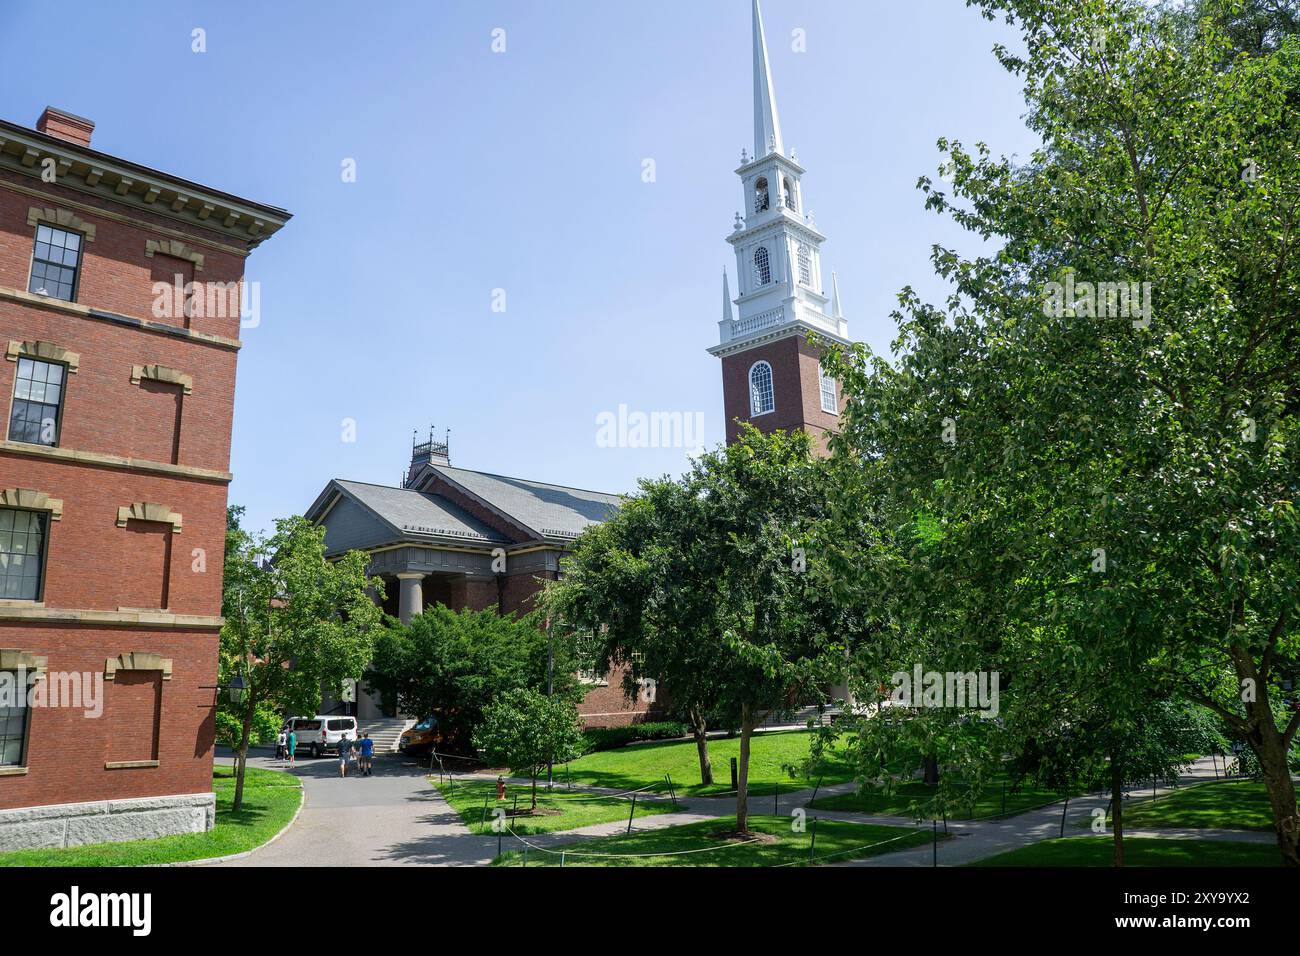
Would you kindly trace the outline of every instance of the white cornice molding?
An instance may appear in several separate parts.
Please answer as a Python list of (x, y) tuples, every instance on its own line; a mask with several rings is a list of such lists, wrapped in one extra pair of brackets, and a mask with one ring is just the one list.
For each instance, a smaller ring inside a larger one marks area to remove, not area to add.
[(721, 358), (746, 351), (761, 345), (792, 337), (806, 337), (810, 332), (818, 339), (846, 346), (853, 345), (851, 341), (800, 320), (798, 320), (763, 330), (756, 334), (710, 347), (707, 351), (716, 357)]
[(282, 227), (290, 218), (289, 214), (218, 193), (146, 168), (120, 163), (101, 155), (88, 156), (79, 148), (31, 131), (20, 130), (7, 125), (0, 128), (0, 165), (13, 164), (14, 169), (25, 168), (28, 176), (39, 159), (54, 158), (57, 169), (67, 168), (66, 174), (59, 176), (56, 185), (145, 209), (154, 214), (221, 232), (233, 232), (252, 245), (256, 245)]

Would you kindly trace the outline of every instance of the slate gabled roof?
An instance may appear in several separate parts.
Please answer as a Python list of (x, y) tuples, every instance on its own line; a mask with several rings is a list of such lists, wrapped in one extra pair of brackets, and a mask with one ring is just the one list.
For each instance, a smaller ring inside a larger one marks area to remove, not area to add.
[[(518, 534), (527, 532), (529, 540), (568, 543), (588, 527), (603, 521), (622, 503), (619, 496), (429, 463), (419, 476), (418, 487), (402, 488), (338, 479), (331, 481), (306, 513), (308, 518), (329, 528), (325, 541), (332, 552), (355, 548), (367, 549), (407, 541), (437, 541), (485, 546), (527, 543)], [(482, 519), (463, 506), (466, 499), (481, 505), (486, 513)], [(502, 521), (494, 528), (491, 512), (501, 516)], [(502, 531), (515, 527), (514, 537)]]
[(429, 469), (522, 526), (538, 533), (542, 538), (565, 539), (577, 537), (586, 528), (604, 521), (620, 506), (622, 496), (496, 475), (432, 463)]

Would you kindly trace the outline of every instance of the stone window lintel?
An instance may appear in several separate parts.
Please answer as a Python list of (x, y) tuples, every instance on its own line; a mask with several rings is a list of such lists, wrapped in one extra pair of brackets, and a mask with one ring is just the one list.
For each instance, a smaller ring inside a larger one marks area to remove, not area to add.
[(203, 271), (205, 258), (204, 254), (196, 252), (190, 247), (184, 243), (174, 239), (160, 240), (150, 239), (146, 241), (145, 256), (151, 258), (158, 254), (188, 261), (192, 263), (196, 271)]
[(157, 364), (150, 365), (132, 365), (131, 384), (140, 384), (142, 380), (149, 379), (182, 386), (184, 394), (192, 394), (193, 388), (193, 377), (178, 370)]
[(67, 366), (69, 373), (78, 373), (80, 358), (79, 354), (52, 343), (38, 340), (28, 341), (9, 340), (6, 350), (5, 359), (16, 362), (20, 356), (46, 361), (62, 363)]
[(28, 510), (49, 512), (52, 520), (61, 520), (63, 512), (63, 500), (50, 497), (47, 493), (27, 488), (11, 488), (0, 490), (0, 507), (18, 508)]
[(68, 210), (37, 207), (30, 207), (28, 212), (27, 223), (30, 227), (43, 223), (58, 228), (80, 232), (85, 238), (87, 242), (94, 242), (96, 227), (93, 223), (87, 222)]
[(147, 502), (136, 502), (128, 506), (119, 506), (116, 523), (118, 527), (126, 527), (129, 520), (171, 523), (174, 533), (180, 533), (182, 529), (182, 514), (173, 511), (168, 505)]
[(118, 670), (135, 671), (162, 671), (162, 680), (167, 681), (172, 679), (173, 660), (152, 652), (133, 651), (120, 654), (116, 657), (106, 659), (104, 678), (108, 681), (114, 680)]

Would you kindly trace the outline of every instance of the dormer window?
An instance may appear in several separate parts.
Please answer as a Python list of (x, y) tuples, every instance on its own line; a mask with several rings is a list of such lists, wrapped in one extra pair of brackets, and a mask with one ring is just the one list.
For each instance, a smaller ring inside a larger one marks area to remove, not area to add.
[(751, 396), (751, 418), (774, 411), (774, 394), (772, 370), (770, 364), (765, 361), (760, 361), (752, 366), (749, 375), (749, 381)]
[(798, 211), (797, 195), (795, 186), (789, 177), (783, 177), (783, 189), (784, 203), (787, 208), (795, 212)]
[(756, 286), (763, 286), (771, 282), (771, 276), (770, 259), (768, 251), (765, 246), (761, 246), (754, 252), (754, 278)]
[(761, 177), (755, 182), (754, 205), (754, 210), (756, 214), (766, 211), (770, 208), (768, 182), (766, 178)]

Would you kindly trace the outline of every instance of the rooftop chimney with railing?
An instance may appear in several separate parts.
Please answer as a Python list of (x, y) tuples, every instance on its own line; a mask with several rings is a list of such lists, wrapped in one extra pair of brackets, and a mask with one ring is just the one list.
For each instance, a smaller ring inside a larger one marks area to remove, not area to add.
[(410, 465), (402, 486), (408, 488), (414, 484), (418, 473), (426, 464), (450, 465), (449, 450), (449, 428), (445, 431), (443, 441), (437, 441), (434, 437), (434, 427), (430, 426), (427, 442), (418, 442), (418, 432), (413, 432), (413, 441)]
[(84, 147), (89, 147), (95, 124), (90, 120), (53, 107), (47, 106), (37, 121), (36, 128), (38, 132)]

